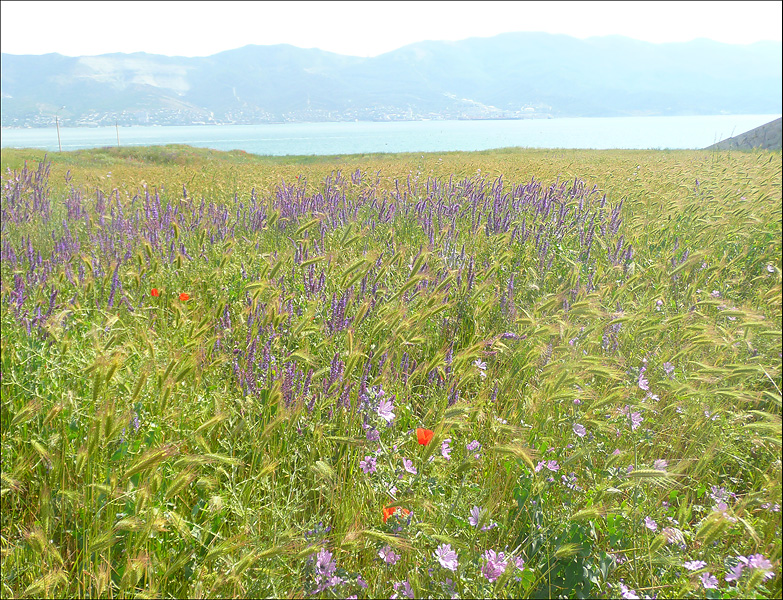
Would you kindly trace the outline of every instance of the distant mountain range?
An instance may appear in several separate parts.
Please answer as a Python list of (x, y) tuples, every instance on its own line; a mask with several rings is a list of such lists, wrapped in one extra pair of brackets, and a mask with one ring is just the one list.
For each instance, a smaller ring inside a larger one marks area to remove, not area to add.
[(654, 44), (617, 36), (584, 39), (541, 33), (508, 33), (489, 38), (472, 38), (456, 42), (430, 41), (412, 44), (374, 58), (362, 58), (284, 45), (244, 47), (201, 58), (172, 57), (142, 53), (73, 57), (58, 55), (3, 55), (0, 85), (2, 126), (52, 126), (56, 114), (63, 125), (243, 123), (366, 120), (525, 118), (731, 114), (776, 114), (781, 112), (782, 44), (774, 41), (735, 46), (702, 39), (684, 43)]

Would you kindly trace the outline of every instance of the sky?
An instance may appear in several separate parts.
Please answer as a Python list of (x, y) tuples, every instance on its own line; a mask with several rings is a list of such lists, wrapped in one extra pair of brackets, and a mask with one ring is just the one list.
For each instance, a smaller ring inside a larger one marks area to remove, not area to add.
[(596, 36), (619, 35), (654, 43), (681, 42), (704, 38), (732, 44), (747, 44), (763, 40), (782, 41), (783, 1), (677, 2), (525, 2), (461, 1), (375, 2), (371, 1), (327, 2), (138, 1), (62, 2), (3, 0), (0, 4), (0, 50), (12, 54), (42, 54), (55, 52), (68, 56), (142, 52), (172, 56), (205, 56), (251, 44), (268, 45), (285, 43), (304, 48), (317, 48), (335, 53), (368, 57), (388, 52), (408, 44), (425, 40), (459, 40), (471, 37), (488, 37), (507, 32), (537, 31), (583, 38)]

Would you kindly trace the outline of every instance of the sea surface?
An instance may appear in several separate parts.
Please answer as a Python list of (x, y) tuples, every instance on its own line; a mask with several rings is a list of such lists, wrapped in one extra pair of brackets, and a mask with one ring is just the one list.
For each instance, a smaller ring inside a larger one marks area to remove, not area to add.
[[(280, 156), (291, 155), (336, 155), (345, 154), (490, 150), (505, 147), (607, 149), (699, 149), (770, 122), (781, 115), (721, 115), (709, 116), (591, 118), (569, 118), (514, 120), (301, 123), (252, 125), (152, 126), (116, 127), (60, 127), (60, 143), (63, 151), (116, 145), (127, 146), (183, 144), (220, 150), (242, 150), (254, 154)], [(36, 148), (58, 151), (57, 129), (52, 128), (2, 129), (2, 147)]]

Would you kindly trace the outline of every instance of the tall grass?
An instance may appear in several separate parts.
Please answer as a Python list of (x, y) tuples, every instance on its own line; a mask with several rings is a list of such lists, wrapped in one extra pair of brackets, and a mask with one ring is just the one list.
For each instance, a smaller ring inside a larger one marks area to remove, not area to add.
[(178, 147), (83, 151), (46, 157), (34, 151), (3, 151), (1, 272), (2, 584), (3, 596), (178, 597), (390, 597), (634, 597), (779, 597), (781, 590), (781, 153), (525, 151), (275, 159)]

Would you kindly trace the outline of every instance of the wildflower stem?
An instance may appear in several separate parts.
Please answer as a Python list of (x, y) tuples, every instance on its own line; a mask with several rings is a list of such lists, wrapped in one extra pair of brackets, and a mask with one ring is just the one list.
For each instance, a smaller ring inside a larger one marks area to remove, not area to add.
[(455, 508), (462, 494), (464, 487), (465, 481), (467, 477), (467, 472), (463, 476), (458, 493), (456, 497), (449, 510), (445, 516), (439, 532), (439, 534), (442, 534), (448, 521), (448, 518), (452, 515)]

